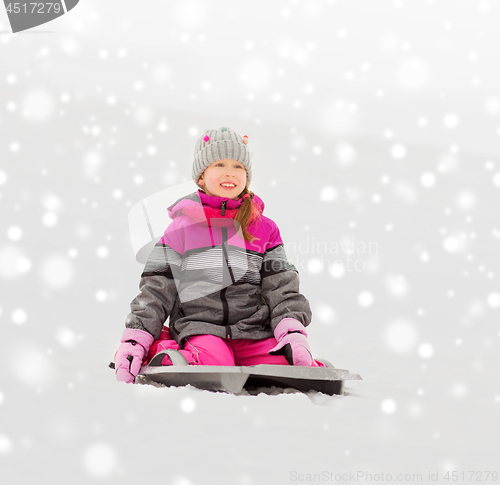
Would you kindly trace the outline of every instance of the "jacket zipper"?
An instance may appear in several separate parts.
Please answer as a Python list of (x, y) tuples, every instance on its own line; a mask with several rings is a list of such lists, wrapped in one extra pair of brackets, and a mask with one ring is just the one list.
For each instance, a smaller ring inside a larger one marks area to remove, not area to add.
[(226, 338), (231, 338), (231, 329), (229, 325), (228, 324), (228, 305), (227, 300), (225, 296), (226, 290), (226, 288), (225, 288), (221, 290), (221, 298), (223, 306), (223, 325), (225, 326), (226, 332)]
[[(228, 287), (224, 287), (221, 292), (221, 297), (223, 308), (223, 324), (226, 330), (226, 338), (231, 338), (231, 329), (228, 323), (228, 313), (229, 313), (227, 300), (225, 296), (227, 288)], [(227, 260), (226, 248), (225, 246), (227, 242), (227, 233), (225, 229), (226, 228), (222, 228), (222, 237), (223, 259), (223, 274), (224, 276), (226, 266), (229, 272), (229, 268)], [(223, 201), (221, 204), (221, 215), (224, 216), (227, 203), (227, 201)]]

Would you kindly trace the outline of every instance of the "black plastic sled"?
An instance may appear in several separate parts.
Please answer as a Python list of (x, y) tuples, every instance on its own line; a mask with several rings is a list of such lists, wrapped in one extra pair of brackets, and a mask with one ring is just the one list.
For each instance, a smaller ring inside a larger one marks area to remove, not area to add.
[[(348, 370), (335, 368), (328, 361), (317, 359), (326, 367), (308, 367), (281, 365), (229, 366), (189, 366), (182, 355), (174, 350), (167, 350), (157, 353), (148, 365), (142, 367), (135, 382), (141, 384), (149, 384), (161, 387), (179, 387), (190, 385), (196, 388), (216, 392), (224, 392), (232, 394), (240, 394), (246, 392), (251, 395), (260, 393), (271, 394), (283, 393), (287, 389), (294, 389), (304, 393), (312, 391), (319, 392), (329, 395), (343, 395), (344, 381), (349, 380), (363, 380), (358, 374), (351, 374)], [(167, 354), (174, 365), (167, 366), (159, 365)]]

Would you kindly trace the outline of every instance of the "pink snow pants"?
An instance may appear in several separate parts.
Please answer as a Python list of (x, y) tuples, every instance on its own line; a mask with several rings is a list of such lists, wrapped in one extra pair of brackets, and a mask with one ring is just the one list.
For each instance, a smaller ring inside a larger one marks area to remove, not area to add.
[[(174, 349), (179, 351), (186, 359), (189, 365), (237, 366), (248, 366), (261, 364), (278, 365), (289, 365), (284, 356), (280, 355), (269, 355), (268, 351), (277, 345), (277, 340), (273, 337), (261, 340), (237, 339), (228, 339), (210, 335), (199, 335), (187, 337), (182, 350), (176, 341), (170, 339), (169, 333), (164, 330), (159, 340), (154, 342), (144, 362), (146, 364), (159, 352), (166, 349)], [(165, 356), (161, 365), (171, 365), (169, 357)], [(323, 367), (324, 365), (313, 360), (313, 367)]]

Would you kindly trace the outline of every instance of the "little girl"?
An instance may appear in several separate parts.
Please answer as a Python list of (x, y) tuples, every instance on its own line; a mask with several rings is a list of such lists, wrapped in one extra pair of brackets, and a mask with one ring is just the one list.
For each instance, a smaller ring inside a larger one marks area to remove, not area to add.
[[(295, 267), (288, 262), (279, 230), (275, 222), (263, 215), (264, 202), (248, 188), (253, 174), (247, 136), (242, 137), (228, 126), (217, 129), (206, 130), (195, 146), (192, 176), (199, 190), (176, 201), (168, 210), (172, 222), (151, 252), (140, 280), (140, 293), (131, 303), (131, 311), (126, 320), (126, 328), (115, 356), (116, 378), (121, 381), (132, 383), (143, 365), (149, 362), (156, 353), (164, 349), (174, 349), (181, 353), (189, 365), (243, 366), (261, 364), (313, 366), (324, 366), (312, 358), (305, 328), (311, 321), (312, 314), (308, 300), (299, 292), (299, 275)], [(173, 365), (167, 355), (161, 365)], [(169, 317), (168, 329), (163, 326)]]

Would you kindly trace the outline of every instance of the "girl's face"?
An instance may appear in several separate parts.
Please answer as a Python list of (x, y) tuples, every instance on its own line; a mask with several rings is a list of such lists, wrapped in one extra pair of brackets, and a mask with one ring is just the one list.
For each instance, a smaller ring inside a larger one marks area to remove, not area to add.
[(215, 162), (205, 169), (199, 180), (199, 184), (204, 187), (205, 193), (210, 196), (216, 196), (236, 200), (245, 187), (247, 177), (246, 170), (243, 164), (237, 161), (230, 159), (223, 159)]

